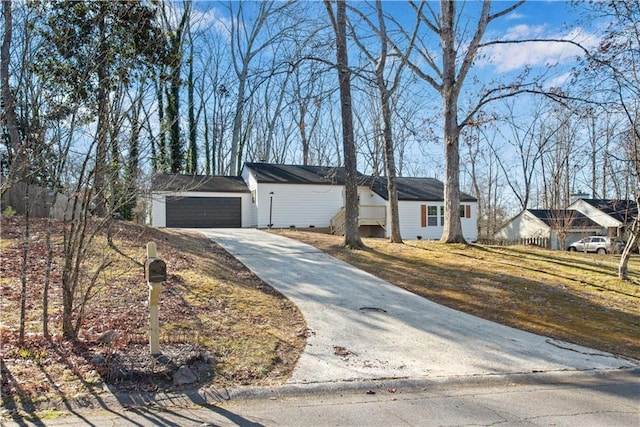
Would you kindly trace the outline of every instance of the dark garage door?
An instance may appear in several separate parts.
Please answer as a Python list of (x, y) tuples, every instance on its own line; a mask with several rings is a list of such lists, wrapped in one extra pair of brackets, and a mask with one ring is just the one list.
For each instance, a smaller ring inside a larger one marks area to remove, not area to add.
[(241, 198), (237, 197), (220, 197), (216, 198), (198, 197), (166, 197), (166, 227), (182, 228), (241, 228)]

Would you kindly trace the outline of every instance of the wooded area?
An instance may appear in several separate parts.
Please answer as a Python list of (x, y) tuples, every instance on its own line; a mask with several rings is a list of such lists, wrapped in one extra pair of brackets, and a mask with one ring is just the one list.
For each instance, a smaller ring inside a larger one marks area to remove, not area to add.
[[(18, 183), (45, 188), (68, 199), (70, 205), (64, 242), (65, 335), (75, 337), (79, 326), (76, 302), (79, 282), (88, 279), (88, 294), (101, 269), (80, 276), (83, 257), (92, 238), (114, 218), (129, 220), (144, 216), (149, 177), (157, 173), (236, 175), (244, 161), (343, 166), (350, 172), (346, 195), (347, 224), (357, 224), (356, 170), (387, 177), (391, 196), (392, 241), (401, 242), (394, 205), (395, 176), (434, 175), (445, 183), (445, 226), (442, 242), (463, 242), (459, 212), (461, 189), (479, 199), (479, 236), (488, 237), (516, 210), (534, 207), (564, 210), (574, 192), (587, 192), (595, 198), (635, 199), (639, 191), (640, 9), (638, 2), (596, 2), (567, 4), (576, 20), (571, 27), (547, 32), (516, 32), (507, 27), (528, 5), (524, 2), (346, 2), (342, 1), (176, 2), (161, 0), (114, 2), (2, 2), (3, 19), (0, 77), (2, 99), (1, 188), (5, 208), (5, 193)], [(511, 69), (500, 64), (501, 54), (537, 47), (565, 52), (556, 59), (525, 62)], [(345, 244), (360, 247), (356, 230), (347, 226)], [(27, 226), (24, 250), (28, 251), (29, 230)]]

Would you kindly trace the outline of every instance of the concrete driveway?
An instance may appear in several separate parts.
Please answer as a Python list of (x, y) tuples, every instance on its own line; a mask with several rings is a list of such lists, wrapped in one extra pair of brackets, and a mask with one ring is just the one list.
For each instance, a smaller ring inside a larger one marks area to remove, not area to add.
[(306, 346), (290, 379), (289, 384), (297, 384), (396, 378), (442, 380), (459, 377), (561, 372), (606, 371), (640, 367), (640, 362), (611, 354), (532, 334), (478, 318), (434, 303), (377, 278), (301, 242), (254, 229), (211, 229), (200, 231), (227, 250), (263, 280), (284, 294), (299, 307), (307, 323), (309, 334)]

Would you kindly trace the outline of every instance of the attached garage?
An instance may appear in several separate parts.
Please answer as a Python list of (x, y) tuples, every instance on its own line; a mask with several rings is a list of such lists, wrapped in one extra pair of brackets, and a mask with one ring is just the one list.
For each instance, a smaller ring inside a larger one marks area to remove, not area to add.
[(153, 180), (151, 194), (152, 198), (151, 223), (157, 227), (188, 228), (239, 228), (248, 226), (250, 219), (250, 214), (252, 203), (250, 191), (241, 177), (234, 177), (191, 175), (158, 175)]
[(166, 227), (181, 228), (240, 228), (242, 225), (242, 220), (241, 197), (217, 197), (213, 198), (205, 197), (172, 197), (170, 196), (166, 198)]

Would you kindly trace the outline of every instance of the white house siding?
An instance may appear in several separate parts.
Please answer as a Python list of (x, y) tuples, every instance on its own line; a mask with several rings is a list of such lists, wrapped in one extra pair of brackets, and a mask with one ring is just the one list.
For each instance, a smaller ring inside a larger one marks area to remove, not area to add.
[(364, 186), (358, 186), (358, 190), (359, 202), (360, 205), (371, 206), (380, 206), (387, 205), (387, 201), (374, 192), (372, 191), (370, 187)]
[(615, 219), (586, 202), (582, 200), (578, 200), (570, 205), (567, 209), (574, 209), (580, 212), (589, 218), (596, 223), (600, 225), (604, 228), (617, 228), (622, 226), (623, 224), (619, 221)]
[(343, 186), (333, 185), (286, 184), (260, 183), (257, 189), (256, 205), (257, 209), (257, 228), (267, 228), (271, 222), (273, 228), (286, 228), (293, 226), (300, 228), (306, 228), (310, 226), (321, 228), (329, 227), (331, 218), (343, 207)]
[(152, 205), (151, 208), (151, 217), (150, 222), (152, 226), (157, 227), (166, 227), (166, 197), (164, 194), (152, 193), (151, 198)]
[[(399, 201), (400, 231), (403, 239), (412, 240), (418, 239), (431, 240), (438, 240), (442, 237), (443, 229), (441, 222), (440, 216), (438, 216), (438, 226), (422, 226), (422, 215), (421, 206), (436, 206), (439, 214), (444, 203), (442, 201), (438, 202), (416, 201)], [(469, 242), (473, 242), (477, 240), (477, 202), (462, 202), (461, 205), (471, 205), (470, 218), (461, 218), (462, 231), (465, 239)]]
[(438, 221), (438, 226), (426, 227), (421, 226), (421, 205), (438, 206), (438, 211), (443, 204), (442, 202), (401, 201), (398, 202), (399, 208), (400, 232), (403, 239), (414, 240), (419, 238), (427, 240), (432, 240), (441, 239), (443, 228)]
[(524, 211), (513, 219), (494, 234), (495, 239), (514, 240), (524, 238), (550, 238), (550, 227), (528, 211)]
[(461, 218), (461, 223), (463, 235), (467, 242), (476, 242), (478, 238), (477, 229), (477, 223), (478, 215), (477, 202), (461, 202), (461, 205), (470, 205), (470, 218)]
[(242, 227), (248, 227), (251, 222), (251, 212), (252, 208), (251, 195), (247, 193), (213, 192), (165, 192), (161, 193), (152, 193), (151, 224), (155, 227), (166, 227), (166, 197), (208, 197), (212, 198), (217, 197), (241, 197), (241, 221)]
[(256, 180), (254, 176), (249, 172), (247, 168), (243, 168), (242, 173), (242, 177), (247, 185), (251, 195), (251, 203), (249, 215), (250, 219), (247, 225), (249, 227), (257, 227), (258, 223), (257, 192), (258, 185)]

